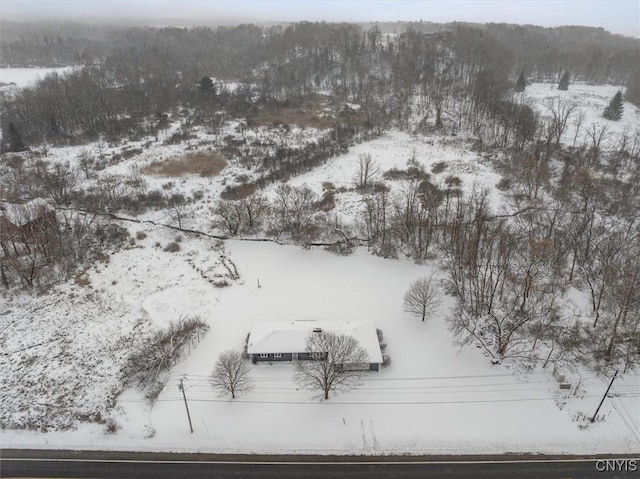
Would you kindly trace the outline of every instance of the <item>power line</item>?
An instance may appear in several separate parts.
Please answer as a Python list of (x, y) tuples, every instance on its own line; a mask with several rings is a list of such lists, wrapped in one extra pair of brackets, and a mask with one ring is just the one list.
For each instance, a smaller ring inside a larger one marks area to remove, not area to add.
[(640, 444), (640, 435), (636, 429), (631, 425), (629, 424), (628, 419), (622, 413), (618, 408), (616, 404), (613, 400), (613, 397), (611, 403), (614, 409), (618, 414), (625, 425), (630, 431), (638, 443)]
[[(430, 386), (393, 386), (393, 385), (378, 387), (368, 387), (364, 386), (355, 388), (354, 391), (398, 391), (421, 390), (448, 389), (453, 389), (473, 387), (480, 387), (511, 386), (515, 385), (520, 386), (524, 386), (534, 384), (556, 384), (551, 381), (546, 380), (542, 381), (518, 382), (493, 383), (479, 384), (469, 384)], [(298, 390), (299, 388), (292, 386), (267, 386), (257, 385), (252, 388), (252, 390)], [(194, 387), (211, 387), (203, 384), (198, 385), (194, 385)], [(496, 388), (496, 390), (502, 390), (500, 389)]]
[[(554, 400), (558, 397), (537, 397), (535, 398), (519, 398), (497, 399), (475, 400), (434, 401), (421, 401), (367, 402), (358, 401), (348, 402), (326, 401), (321, 404), (334, 405), (409, 405), (454, 404), (464, 404), (487, 403), (539, 401), (548, 400)], [(275, 404), (298, 405), (304, 405), (319, 404), (309, 401), (270, 401), (244, 400), (236, 399), (233, 403), (240, 404)], [(232, 403), (228, 399), (193, 399), (192, 397), (191, 402), (224, 403)], [(181, 397), (175, 398), (166, 398), (158, 399), (157, 402), (162, 402), (181, 401)], [(142, 400), (122, 401), (125, 402), (145, 402)], [(600, 396), (583, 396), (586, 398), (592, 398)]]
[[(630, 421), (633, 425), (636, 430), (640, 432), (640, 428), (633, 418), (633, 416), (629, 411), (623, 401), (618, 398), (620, 397), (617, 397), (619, 404), (625, 412), (627, 415)], [(615, 393), (617, 388), (614, 388)]]
[[(425, 380), (450, 380), (463, 379), (486, 378), (514, 378), (518, 376), (511, 374), (486, 374), (484, 375), (473, 375), (451, 376), (410, 377), (373, 378), (367, 378), (366, 382), (402, 381), (404, 380), (408, 381)], [(255, 377), (253, 381), (283, 381), (290, 380), (290, 377)], [(533, 373), (526, 375), (526, 377), (537, 376), (543, 376), (548, 377), (548, 373), (544, 372), (539, 372), (537, 373)], [(189, 377), (200, 378), (209, 377), (205, 375), (191, 374), (185, 376)]]

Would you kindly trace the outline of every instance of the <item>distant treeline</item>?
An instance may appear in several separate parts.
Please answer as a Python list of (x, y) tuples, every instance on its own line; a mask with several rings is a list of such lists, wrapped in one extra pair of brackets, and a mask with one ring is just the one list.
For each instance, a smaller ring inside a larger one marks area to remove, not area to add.
[[(458, 23), (440, 26), (413, 24), (401, 34), (389, 35), (376, 25), (366, 30), (357, 24), (300, 23), (285, 26), (260, 27), (255, 25), (213, 28), (119, 28), (102, 26), (91, 32), (85, 25), (40, 32), (33, 24), (26, 24), (20, 36), (20, 25), (9, 23), (2, 35), (2, 61), (13, 66), (75, 63), (83, 66), (67, 77), (53, 76), (4, 99), (2, 126), (6, 133), (10, 123), (26, 144), (82, 142), (103, 135), (108, 137), (133, 136), (154, 130), (154, 120), (183, 107), (196, 112), (194, 120), (206, 123), (214, 112), (223, 109), (244, 117), (259, 107), (297, 106), (319, 91), (331, 91), (338, 99), (361, 104), (366, 128), (379, 132), (391, 124), (406, 129), (416, 112), (416, 100), (425, 121), (433, 119), (437, 128), (443, 125), (443, 114), (451, 127), (492, 130), (501, 145), (522, 147), (535, 134), (535, 118), (529, 106), (516, 103), (509, 94), (521, 72), (529, 79), (556, 79), (565, 71), (574, 79), (630, 85), (625, 99), (640, 103), (639, 73), (640, 53), (638, 40), (610, 34), (601, 29), (582, 27), (545, 28), (497, 24), (477, 25)], [(199, 82), (209, 76), (241, 81), (245, 86), (228, 93)]]
[[(301, 32), (299, 24), (261, 28), (251, 25), (237, 27), (151, 28), (145, 27), (133, 28), (65, 22), (39, 23), (21, 23), (6, 21), (0, 34), (0, 65), (4, 67), (55, 66), (103, 62), (106, 58), (119, 55), (128, 46), (139, 53), (159, 49), (174, 62), (179, 60), (180, 70), (184, 72), (200, 68), (217, 75), (238, 75), (284, 48), (282, 40), (307, 41), (322, 44), (328, 40), (337, 25), (324, 23), (304, 23)], [(419, 22), (372, 23), (355, 26), (360, 31), (376, 29), (383, 34), (397, 36), (411, 30), (419, 33), (428, 34), (471, 28), (502, 44), (508, 51), (514, 74), (522, 70), (529, 74), (555, 78), (559, 71), (567, 70), (587, 82), (624, 84), (635, 65), (639, 63), (639, 41), (633, 38), (612, 34), (602, 28), (575, 26), (548, 28), (530, 25), (456, 23), (442, 24)], [(233, 57), (242, 52), (242, 58)]]

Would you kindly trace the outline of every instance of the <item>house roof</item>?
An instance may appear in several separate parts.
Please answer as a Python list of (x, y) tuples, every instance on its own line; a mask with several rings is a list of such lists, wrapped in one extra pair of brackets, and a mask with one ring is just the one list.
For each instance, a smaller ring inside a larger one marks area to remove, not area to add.
[(55, 211), (52, 205), (46, 200), (42, 198), (37, 198), (25, 203), (20, 204), (18, 203), (0, 202), (0, 216), (16, 226), (24, 226), (29, 223), (42, 216), (44, 212)]
[(373, 322), (367, 320), (345, 321), (299, 320), (294, 321), (260, 322), (253, 325), (250, 333), (247, 352), (251, 354), (280, 353), (303, 353), (306, 349), (306, 338), (313, 330), (318, 328), (324, 331), (347, 335), (354, 337), (368, 354), (370, 363), (382, 363), (382, 358), (375, 326)]

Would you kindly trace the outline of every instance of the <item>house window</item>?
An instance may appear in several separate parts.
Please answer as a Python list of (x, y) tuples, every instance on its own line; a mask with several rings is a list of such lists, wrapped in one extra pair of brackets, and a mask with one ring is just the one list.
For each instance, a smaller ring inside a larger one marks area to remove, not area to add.
[(310, 354), (312, 359), (322, 359), (324, 355), (320, 352), (311, 352), (311, 354)]
[(275, 359), (281, 359), (283, 355), (281, 354), (283, 353), (275, 353), (274, 356)]
[(259, 356), (259, 358), (264, 359), (268, 358), (268, 353), (260, 353)]

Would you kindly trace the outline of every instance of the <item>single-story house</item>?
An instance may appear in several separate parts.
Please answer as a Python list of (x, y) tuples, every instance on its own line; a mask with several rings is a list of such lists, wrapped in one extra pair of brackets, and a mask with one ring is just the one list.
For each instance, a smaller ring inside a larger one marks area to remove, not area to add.
[(368, 364), (359, 365), (357, 366), (372, 371), (378, 371), (383, 360), (376, 329), (374, 323), (368, 320), (346, 321), (299, 320), (295, 321), (286, 321), (264, 322), (255, 323), (250, 332), (247, 342), (247, 352), (253, 362), (266, 361), (284, 361), (317, 359), (328, 352), (310, 352), (306, 350), (306, 341), (309, 334), (319, 333), (324, 331), (351, 336), (357, 340), (359, 344), (368, 354)]

